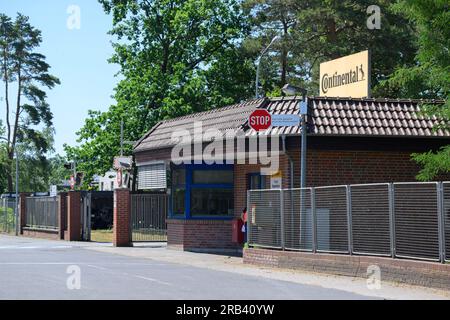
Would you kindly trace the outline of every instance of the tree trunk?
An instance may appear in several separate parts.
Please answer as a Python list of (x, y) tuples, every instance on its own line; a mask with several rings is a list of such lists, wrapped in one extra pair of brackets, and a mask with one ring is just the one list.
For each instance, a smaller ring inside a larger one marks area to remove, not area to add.
[(280, 87), (284, 86), (287, 82), (287, 58), (288, 54), (286, 46), (286, 42), (288, 30), (288, 22), (285, 20), (282, 21), (283, 27), (283, 38), (285, 42), (283, 44), (282, 42), (281, 62), (281, 68), (282, 66), (281, 75), (281, 83)]

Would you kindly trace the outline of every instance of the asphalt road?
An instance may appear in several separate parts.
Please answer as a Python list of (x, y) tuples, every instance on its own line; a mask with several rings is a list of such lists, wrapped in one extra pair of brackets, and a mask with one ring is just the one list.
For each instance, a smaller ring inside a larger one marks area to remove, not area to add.
[(371, 299), (368, 297), (338, 290), (271, 279), (258, 276), (245, 275), (202, 268), (179, 264), (175, 264), (140, 258), (129, 257), (86, 249), (85, 244), (11, 237), (0, 235), (0, 299), (226, 299)]

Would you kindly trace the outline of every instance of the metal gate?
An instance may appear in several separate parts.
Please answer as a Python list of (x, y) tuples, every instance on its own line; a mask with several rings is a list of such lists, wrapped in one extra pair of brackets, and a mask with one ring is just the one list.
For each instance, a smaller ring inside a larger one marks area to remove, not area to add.
[(81, 227), (82, 240), (87, 241), (108, 242), (112, 242), (113, 234), (113, 192), (109, 191), (83, 191), (81, 197), (81, 221), (82, 229)]
[(0, 198), (0, 233), (14, 233), (16, 229), (16, 219), (15, 206), (16, 208), (15, 200), (14, 198)]
[(166, 219), (168, 210), (168, 196), (165, 194), (159, 194), (154, 193), (150, 194), (131, 194), (131, 219), (132, 241), (167, 241)]

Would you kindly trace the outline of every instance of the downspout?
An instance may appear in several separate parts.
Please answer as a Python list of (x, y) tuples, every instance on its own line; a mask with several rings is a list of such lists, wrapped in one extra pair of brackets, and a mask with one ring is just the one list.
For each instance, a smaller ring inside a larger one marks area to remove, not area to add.
[(282, 137), (282, 150), (284, 155), (286, 155), (289, 161), (290, 171), (290, 188), (293, 189), (294, 187), (294, 183), (293, 185), (294, 179), (293, 181), (294, 172), (293, 161), (291, 157), (286, 151), (286, 145), (285, 141), (286, 139), (286, 135), (283, 134)]

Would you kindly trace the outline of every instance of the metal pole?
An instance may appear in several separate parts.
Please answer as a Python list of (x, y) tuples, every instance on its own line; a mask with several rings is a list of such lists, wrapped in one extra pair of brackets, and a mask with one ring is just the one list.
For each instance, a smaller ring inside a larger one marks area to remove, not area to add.
[(256, 75), (255, 86), (255, 98), (257, 99), (259, 98), (258, 87), (259, 83), (259, 79), (260, 63), (263, 56), (267, 51), (273, 43), (279, 39), (279, 36), (274, 36), (268, 46), (262, 51), (260, 55), (257, 59), (256, 61), (257, 65)]
[(260, 63), (261, 57), (259, 57), (257, 61), (256, 77), (255, 84), (255, 98), (257, 99), (259, 98), (258, 87), (259, 83), (259, 79)]
[[(302, 114), (301, 138), (301, 176), (300, 187), (302, 188), (306, 188), (306, 164), (307, 142), (307, 133), (306, 118), (306, 114)], [(307, 98), (304, 94), (303, 99), (307, 106), (308, 102)]]
[(281, 234), (281, 247), (283, 251), (285, 248), (285, 232), (284, 213), (284, 198), (283, 189), (280, 189), (280, 220), (281, 228), (280, 227)]
[(123, 120), (121, 120), (120, 135), (120, 156), (123, 156)]
[(395, 229), (395, 217), (394, 196), (394, 185), (390, 182), (388, 186), (389, 200), (389, 216), (390, 230), (390, 234), (391, 254), (392, 258), (395, 258), (396, 254)]
[(347, 214), (348, 242), (348, 246), (349, 254), (352, 255), (353, 253), (353, 247), (352, 228), (352, 217), (351, 198), (351, 190), (350, 185), (346, 185), (347, 205)]
[(442, 182), (438, 182), (436, 186), (437, 188), (437, 205), (438, 211), (437, 209), (438, 217), (438, 225), (439, 245), (440, 261), (441, 263), (445, 263), (445, 255), (446, 257), (445, 248), (445, 229), (444, 225), (445, 221), (444, 211), (443, 196), (443, 186)]
[(317, 222), (316, 213), (315, 194), (315, 187), (311, 188), (311, 204), (312, 224), (312, 250), (314, 254), (315, 252), (316, 254), (318, 245), (317, 244)]
[(16, 179), (15, 194), (15, 226), (16, 224), (15, 231), (15, 235), (18, 236), (19, 232), (19, 212), (18, 207), (19, 187), (19, 165), (17, 148), (16, 146), (14, 149), (16, 157), (16, 174), (15, 181)]

